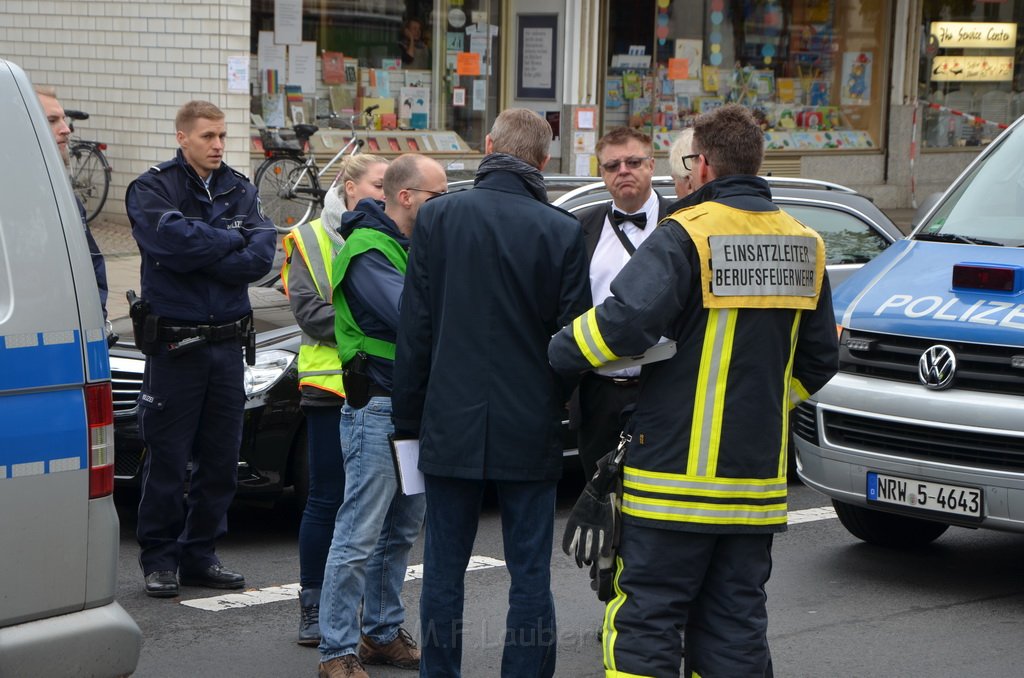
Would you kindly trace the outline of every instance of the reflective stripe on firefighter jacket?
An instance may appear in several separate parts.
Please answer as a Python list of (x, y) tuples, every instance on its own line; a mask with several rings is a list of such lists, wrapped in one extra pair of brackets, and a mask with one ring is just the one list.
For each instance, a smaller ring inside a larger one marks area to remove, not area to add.
[(583, 314), (554, 337), (548, 352), (553, 366), (560, 371), (590, 369), (625, 356), (639, 355), (663, 336), (678, 342), (673, 358), (643, 366), (638, 404), (630, 422), (632, 438), (626, 457), (622, 506), (625, 521), (664, 528), (708, 532), (771, 532), (784, 530), (787, 517), (787, 462), (790, 408), (821, 387), (836, 371), (838, 352), (822, 238), (763, 198), (763, 211), (740, 209), (717, 202), (705, 202), (680, 210), (665, 220), (614, 281), (609, 299)]
[[(332, 279), (336, 292), (342, 284), (344, 277), (353, 258), (370, 250), (376, 250), (382, 253), (401, 274), (405, 275), (408, 259), (408, 253), (394, 238), (371, 228), (356, 228), (347, 238), (345, 244), (334, 258), (332, 272)], [(396, 345), (392, 342), (366, 336), (354, 319), (348, 301), (340, 291), (334, 298), (336, 338), (338, 339), (338, 351), (342, 364), (346, 364), (361, 350), (369, 355), (393, 361), (395, 357)]]
[[(330, 280), (330, 265), (336, 252), (340, 249), (343, 243), (339, 236), (334, 240), (318, 219), (295, 228), (285, 236), (282, 243), (285, 253), (285, 259), (281, 271), (282, 281), (287, 295), (288, 291), (290, 264), (293, 252), (297, 251), (302, 258), (316, 288), (317, 294), (331, 305), (333, 290)], [(342, 365), (334, 342), (317, 340), (303, 332), (298, 357), (298, 377), (300, 386), (311, 386), (344, 397), (344, 388), (342, 382)]]

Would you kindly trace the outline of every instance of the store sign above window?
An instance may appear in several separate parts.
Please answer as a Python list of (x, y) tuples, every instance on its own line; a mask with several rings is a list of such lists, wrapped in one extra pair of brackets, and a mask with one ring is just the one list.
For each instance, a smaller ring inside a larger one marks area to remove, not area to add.
[(1013, 49), (1016, 45), (1017, 25), (1013, 23), (963, 22), (931, 22), (930, 34), (938, 41), (938, 48), (994, 48)]
[(977, 82), (996, 81), (1011, 81), (1013, 76), (1013, 57), (1007, 56), (994, 57), (990, 56), (937, 56), (932, 60), (931, 77), (933, 81)]

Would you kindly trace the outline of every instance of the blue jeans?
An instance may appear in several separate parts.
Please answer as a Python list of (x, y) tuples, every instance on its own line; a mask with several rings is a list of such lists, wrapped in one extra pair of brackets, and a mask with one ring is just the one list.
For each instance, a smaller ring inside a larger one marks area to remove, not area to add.
[(404, 496), (399, 491), (387, 435), (393, 431), (391, 399), (386, 397), (373, 397), (364, 408), (356, 410), (347, 404), (342, 407), (340, 428), (345, 470), (345, 497), (336, 519), (333, 539), (327, 559), (319, 612), (321, 662), (356, 652), (362, 633), (381, 645), (394, 640), (405, 617), (401, 595), (410, 549), (421, 529), (424, 512), (424, 495)]
[(344, 497), (344, 464), (339, 430), (341, 406), (303, 406), (307, 424), (308, 470), (308, 496), (301, 520), (298, 539), (299, 543), (300, 584), (303, 589), (322, 589), (325, 565), (332, 539), (337, 513)]
[[(500, 507), (505, 558), (511, 579), (501, 675), (507, 678), (549, 678), (554, 675), (557, 644), (554, 603), (549, 580), (557, 481), (524, 482), (496, 481)], [(424, 569), (421, 598), (421, 677), (457, 677), (461, 675), (463, 635), (464, 578), (477, 530), (481, 503), (486, 481), (449, 478), (426, 475), (427, 500)]]

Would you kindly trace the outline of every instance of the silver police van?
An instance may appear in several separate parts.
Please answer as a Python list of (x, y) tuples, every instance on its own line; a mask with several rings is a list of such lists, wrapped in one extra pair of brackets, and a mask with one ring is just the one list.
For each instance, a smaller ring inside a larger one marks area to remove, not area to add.
[(992, 143), (950, 187), (907, 239), (897, 242), (834, 290), (834, 304), (840, 335), (840, 371), (826, 386), (795, 410), (792, 419), (799, 476), (810, 486), (832, 498), (840, 521), (853, 535), (868, 542), (894, 546), (915, 546), (937, 539), (950, 525), (1024, 532), (1024, 121), (1022, 117)]
[(58, 149), (33, 87), (20, 67), (0, 58), (0, 260), (0, 677), (119, 676), (134, 672), (139, 656), (142, 632), (115, 600), (119, 530), (113, 498), (113, 422), (109, 364), (101, 308), (83, 226)]

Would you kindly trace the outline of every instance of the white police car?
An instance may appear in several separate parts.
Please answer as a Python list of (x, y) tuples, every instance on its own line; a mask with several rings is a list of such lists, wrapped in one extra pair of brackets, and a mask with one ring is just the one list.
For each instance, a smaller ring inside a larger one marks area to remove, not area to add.
[(840, 372), (810, 400), (793, 413), (798, 473), (805, 483), (832, 498), (840, 520), (853, 535), (868, 542), (893, 546), (907, 546), (931, 542), (952, 525), (1024, 532), (1024, 121), (1022, 117), (997, 139), (958, 178), (907, 239), (894, 244), (833, 291), (840, 336)]
[(113, 499), (113, 426), (110, 373), (100, 302), (83, 226), (55, 140), (33, 88), (22, 69), (0, 58), (0, 146), (5, 163), (0, 187), (0, 677), (43, 676), (53, 677), (129, 675), (136, 668), (141, 646), (141, 630), (116, 601), (119, 531)]

